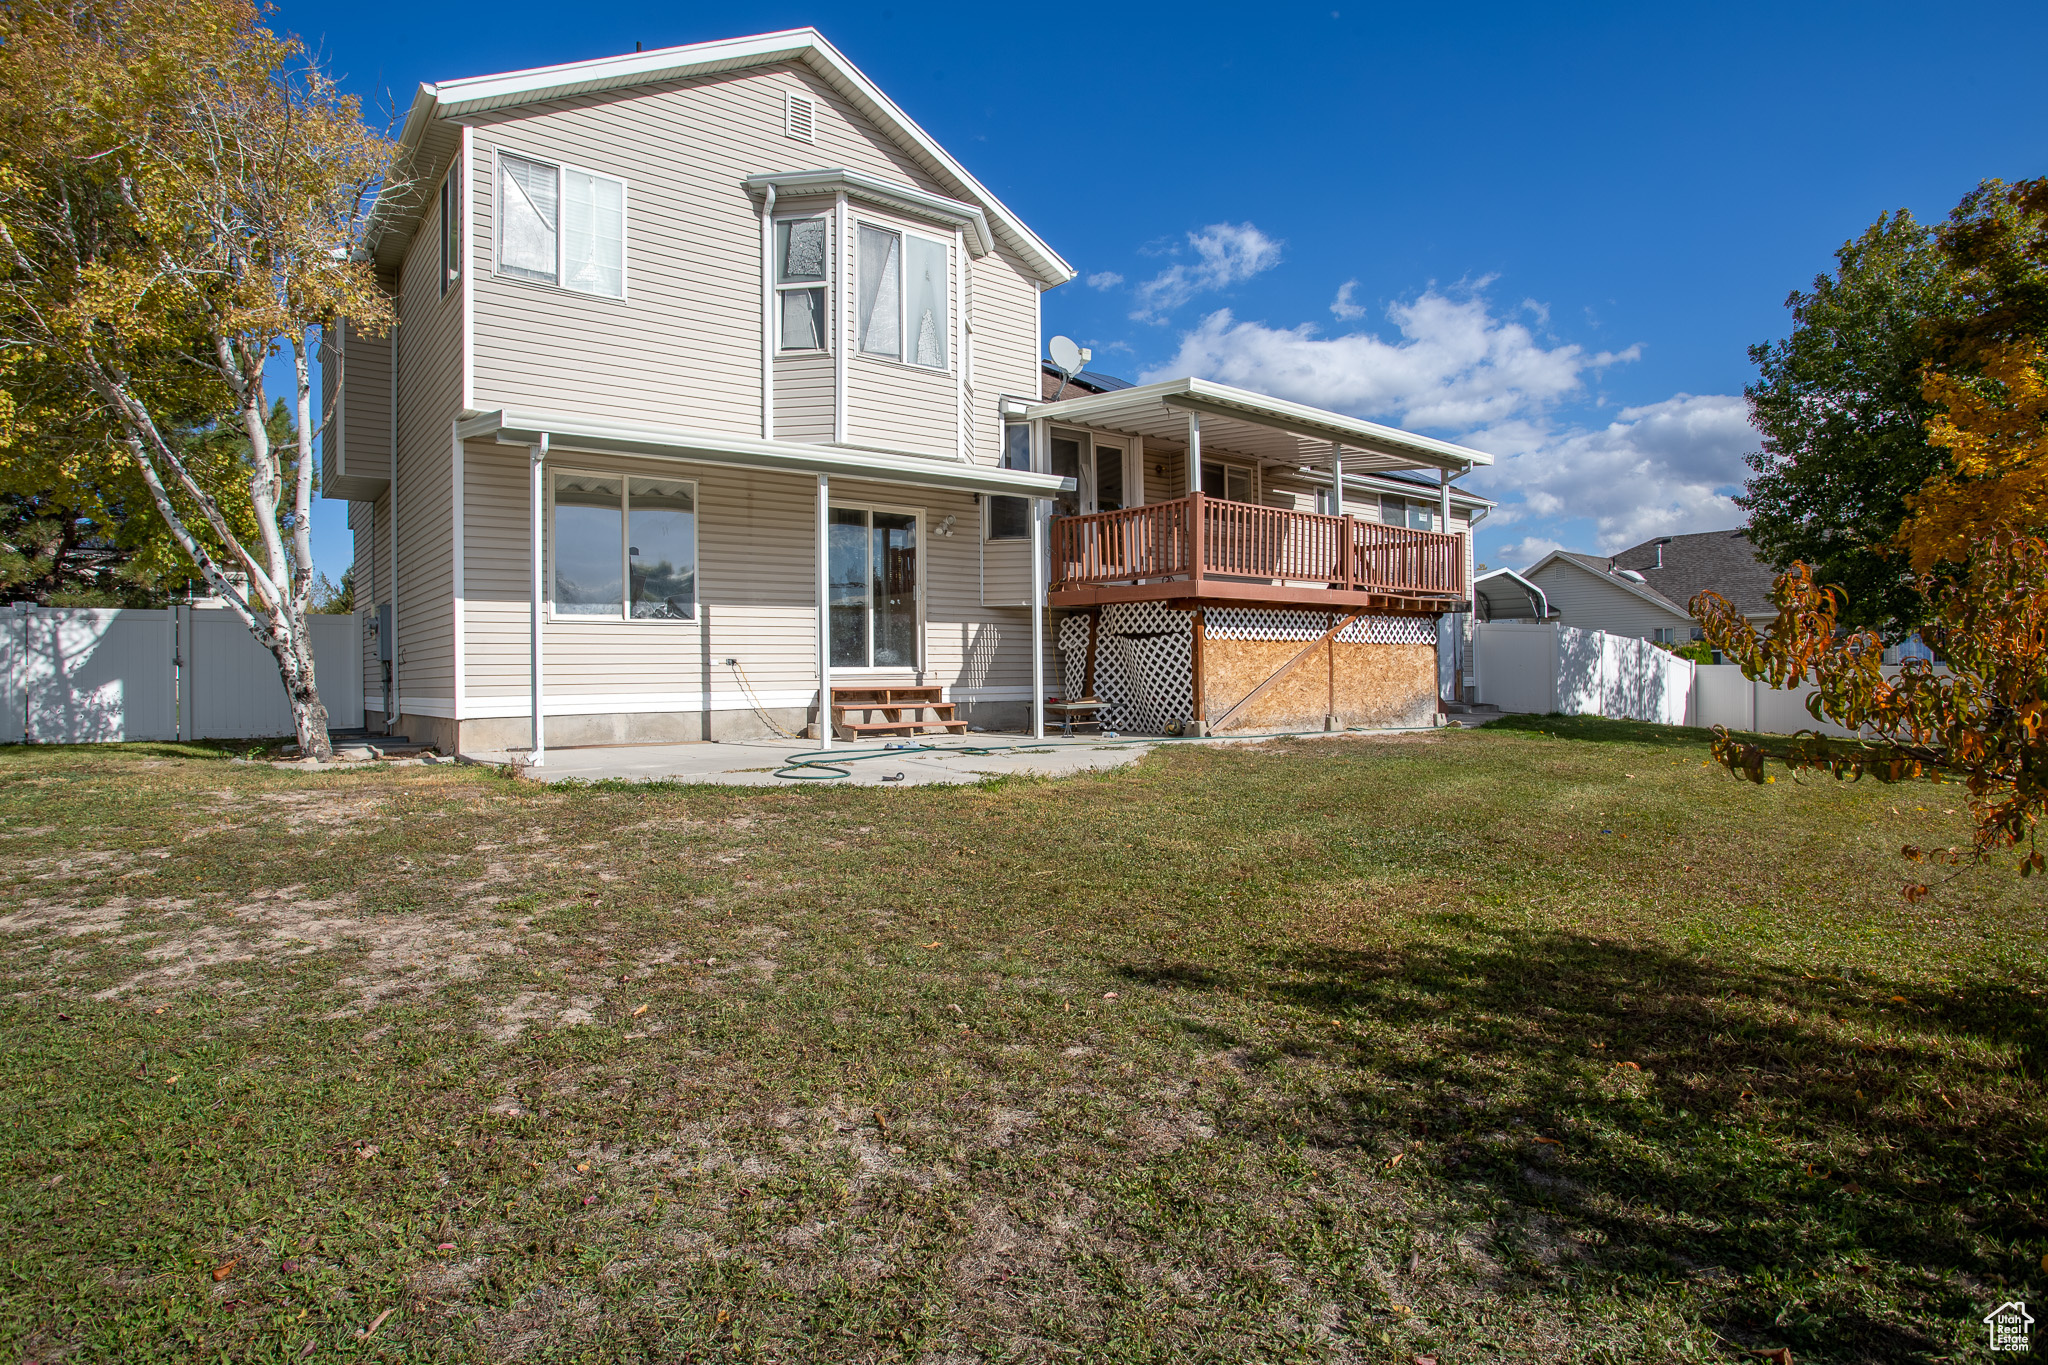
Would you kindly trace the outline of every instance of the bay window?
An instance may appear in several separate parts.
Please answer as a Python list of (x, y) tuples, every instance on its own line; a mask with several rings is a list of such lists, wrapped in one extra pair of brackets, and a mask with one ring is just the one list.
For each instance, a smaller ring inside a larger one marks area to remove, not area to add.
[(950, 369), (950, 243), (936, 239), (861, 222), (856, 232), (856, 334), (861, 353), (939, 370)]
[(831, 665), (836, 668), (918, 667), (919, 661), (919, 610), (918, 517), (913, 513), (864, 508), (834, 507), (830, 509), (828, 532), (829, 617)]
[(499, 152), (498, 269), (504, 275), (608, 297), (623, 298), (625, 279), (625, 184), (617, 179), (506, 152)]
[(553, 614), (561, 618), (695, 621), (696, 522), (695, 485), (687, 481), (558, 470), (553, 474), (552, 525)]
[(777, 221), (775, 225), (775, 285), (779, 352), (801, 352), (827, 350), (827, 304), (829, 219), (820, 216)]

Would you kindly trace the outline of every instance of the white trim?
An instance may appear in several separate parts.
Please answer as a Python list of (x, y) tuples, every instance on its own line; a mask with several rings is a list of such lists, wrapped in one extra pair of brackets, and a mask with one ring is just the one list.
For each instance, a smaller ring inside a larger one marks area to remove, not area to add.
[(823, 169), (812, 171), (755, 174), (743, 182), (749, 193), (763, 193), (772, 188), (787, 197), (816, 196), (829, 192), (874, 206), (921, 218), (958, 231), (972, 229), (974, 238), (971, 248), (977, 256), (989, 255), (995, 247), (983, 212), (971, 204), (849, 169)]
[[(624, 177), (508, 147), (493, 146), (493, 247), (491, 258), (493, 278), (535, 288), (621, 302), (629, 301), (631, 192), (629, 183)], [(565, 250), (563, 177), (570, 172), (616, 183), (620, 189), (620, 292), (614, 295), (567, 285), (563, 254)], [(502, 160), (506, 155), (555, 169), (557, 177), (556, 206), (556, 264), (554, 281), (537, 280), (522, 274), (506, 272), (497, 253), (504, 240), (504, 185)]]
[(830, 482), (828, 474), (820, 473), (816, 477), (814, 525), (814, 568), (815, 662), (818, 680), (816, 740), (827, 742), (834, 738), (830, 702), (831, 677), (829, 608), (830, 598), (829, 565), (829, 530)]
[(969, 364), (967, 342), (969, 331), (967, 324), (968, 306), (963, 280), (965, 269), (964, 234), (956, 228), (951, 256), (951, 292), (948, 329), (954, 364), (956, 410), (955, 415), (957, 455), (963, 462), (971, 458), (967, 417)]
[(503, 445), (527, 446), (545, 432), (557, 450), (577, 450), (595, 454), (644, 456), (809, 474), (831, 474), (911, 485), (1015, 496), (1044, 496), (1071, 489), (1072, 482), (1029, 471), (1014, 471), (907, 453), (853, 451), (826, 446), (693, 432), (681, 429), (514, 410), (494, 410), (464, 420), (460, 431), (468, 439), (492, 439)]
[[(705, 692), (697, 691), (621, 693), (550, 692), (544, 700), (547, 716), (749, 710), (758, 701), (761, 705), (806, 708), (814, 704), (819, 693), (812, 687), (752, 691), (711, 691), (707, 709)], [(530, 698), (517, 695), (470, 696), (464, 710), (463, 720), (524, 717), (531, 715)], [(941, 686), (942, 699), (953, 701), (1029, 701), (1031, 693), (1027, 686), (979, 687)], [(447, 718), (447, 698), (407, 698), (404, 707), (415, 714)], [(914, 669), (871, 670), (876, 674), (910, 674)], [(846, 670), (834, 670), (835, 677)]]
[(451, 441), (452, 619), (452, 670), (454, 718), (460, 719), (465, 693), (465, 582), (464, 547), (464, 442), (459, 434), (460, 417), (450, 420)]
[[(831, 308), (837, 280), (830, 241), (832, 218), (831, 212), (806, 211), (774, 215), (769, 228), (767, 274), (771, 296), (770, 307), (771, 356), (811, 357), (830, 354), (834, 351), (832, 340)], [(825, 256), (825, 278), (821, 281), (780, 283), (775, 228), (780, 224), (822, 220), (827, 226), (828, 241)], [(784, 311), (780, 305), (780, 296), (786, 292), (808, 291), (822, 288), (827, 295), (826, 315), (821, 322), (824, 345), (814, 348), (788, 349), (782, 346), (781, 325)]]
[(1431, 467), (1491, 466), (1495, 458), (1483, 451), (1227, 385), (1190, 377), (1108, 392), (1033, 404), (1029, 415), (1072, 424), (1120, 428), (1118, 418), (1138, 415), (1134, 410), (1155, 407), (1184, 410), (1192, 417), (1200, 412), (1271, 427), (1304, 437), (1341, 442), (1349, 450), (1360, 453), (1386, 448)]
[(761, 350), (761, 435), (764, 440), (774, 440), (774, 402), (777, 323), (775, 317), (774, 212), (775, 196), (772, 191), (763, 197), (760, 214), (761, 220), (762, 291), (761, 308), (762, 345)]
[(474, 289), (476, 269), (475, 232), (475, 192), (474, 129), (464, 124), (461, 134), (458, 154), (464, 170), (462, 268), (461, 339), (462, 361), (461, 388), (461, 406), (463, 411), (473, 410), (475, 386), (474, 325)]
[[(830, 297), (835, 343), (832, 350), (834, 373), (833, 441), (844, 445), (850, 438), (849, 354), (852, 349), (850, 289), (834, 290)], [(835, 197), (833, 213), (834, 255), (841, 277), (850, 278), (848, 239), (849, 218), (846, 194), (842, 191)]]
[[(1060, 285), (1077, 273), (819, 33), (806, 28), (451, 81), (419, 87), (399, 137), (399, 165), (416, 154), (434, 120), (593, 92), (671, 81), (688, 76), (749, 69), (792, 60), (802, 61), (885, 133), (905, 145), (940, 181), (951, 181), (992, 218), (994, 230), (1044, 285)], [(409, 195), (395, 194), (389, 201), (381, 197), (372, 208), (365, 239), (379, 256), (403, 249), (400, 240), (385, 244), (394, 227), (409, 237), (417, 206)]]

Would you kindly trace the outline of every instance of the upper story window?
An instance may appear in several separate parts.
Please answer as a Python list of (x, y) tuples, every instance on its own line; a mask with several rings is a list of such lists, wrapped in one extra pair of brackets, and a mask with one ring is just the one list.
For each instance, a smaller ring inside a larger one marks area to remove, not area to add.
[(625, 183), (617, 179), (501, 151), (499, 158), (498, 268), (501, 274), (614, 298), (624, 297), (625, 219)]
[(1422, 530), (1436, 530), (1435, 510), (1430, 503), (1416, 499), (1407, 499), (1391, 496), (1382, 496), (1382, 521), (1388, 524)]
[(451, 167), (440, 186), (439, 205), (441, 220), (440, 242), (441, 292), (444, 297), (460, 279), (462, 267), (462, 216), (461, 183), (462, 163), (459, 158)]
[(827, 350), (827, 289), (830, 281), (829, 220), (821, 215), (777, 221), (775, 225), (775, 284), (779, 333), (777, 347), (783, 353)]
[(915, 234), (862, 223), (858, 225), (856, 249), (856, 333), (859, 350), (865, 354), (941, 370), (950, 368), (949, 313), (950, 243)]

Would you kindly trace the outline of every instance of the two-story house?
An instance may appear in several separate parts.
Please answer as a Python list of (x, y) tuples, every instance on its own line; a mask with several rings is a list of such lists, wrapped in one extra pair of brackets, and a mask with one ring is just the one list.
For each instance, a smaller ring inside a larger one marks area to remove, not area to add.
[[(1447, 443), (1194, 379), (1044, 399), (1039, 300), (1074, 270), (821, 36), (807, 29), (423, 86), (405, 122), (392, 184), (372, 209), (366, 248), (398, 311), (388, 335), (333, 329), (324, 373), (337, 413), (323, 448), (323, 493), (350, 501), (370, 720), (452, 750), (831, 732), (842, 689), (927, 688), (957, 726), (1038, 727), (1048, 691), (1100, 692), (1124, 725), (1271, 723), (1303, 665), (1243, 707), (1244, 682), (1322, 637), (1328, 684), (1286, 715), (1411, 717), (1433, 707), (1435, 618), (1465, 601), (1473, 501), (1449, 480), (1488, 457)], [(1373, 676), (1353, 687), (1350, 650)]]

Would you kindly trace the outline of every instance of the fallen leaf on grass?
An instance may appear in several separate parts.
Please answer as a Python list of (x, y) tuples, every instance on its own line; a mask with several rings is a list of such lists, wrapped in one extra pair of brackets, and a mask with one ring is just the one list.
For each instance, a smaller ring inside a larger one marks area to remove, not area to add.
[(574, 1169), (580, 1173), (588, 1172), (590, 1168), (590, 1163), (586, 1162), (579, 1162)]
[(597, 1202), (598, 1196), (594, 1194), (585, 1197), (582, 1202), (585, 1207), (593, 1205)]
[(357, 1339), (366, 1338), (374, 1334), (396, 1309), (386, 1309), (376, 1317), (366, 1329), (359, 1330), (355, 1335)]
[(180, 1078), (180, 1074), (173, 1074), (167, 1078), (165, 1082), (166, 1086), (174, 1086)]
[(1401, 1163), (1405, 1156), (1405, 1152), (1396, 1152), (1385, 1164), (1384, 1169), (1391, 1171)]
[(311, 1355), (317, 1346), (317, 1339), (315, 1340), (309, 1340), (299, 1354), (302, 1359), (307, 1356)]
[(1632, 1061), (1623, 1060), (1615, 1062), (1615, 1066), (1618, 1070), (1623, 1068), (1639, 1072), (1641, 1068), (1638, 1064)]
[(238, 1263), (238, 1258), (216, 1267), (211, 1273), (212, 1279), (216, 1282), (225, 1281)]
[(1906, 997), (1895, 995), (1889, 998), (1892, 1003), (1910, 1003)]
[(374, 1157), (379, 1153), (380, 1149), (376, 1144), (369, 1144), (355, 1149), (355, 1154), (359, 1160), (367, 1160)]
[(649, 1007), (647, 1004), (643, 1004), (631, 1011), (632, 1017), (637, 1017), (646, 1013)]
[(452, 1250), (456, 1248), (456, 1244), (452, 1243), (442, 1243), (437, 1245), (437, 1250), (442, 1251)]
[(1413, 1365), (1437, 1365), (1437, 1361), (1435, 1357), (1431, 1356), (1415, 1356), (1411, 1358)]
[(939, 941), (935, 941), (923, 945), (924, 948), (929, 949), (934, 949), (941, 946)]
[[(1955, 1104), (1943, 1093), (1937, 1092), (1939, 1098), (1952, 1110), (1956, 1109)], [(2048, 1256), (2044, 1256), (2043, 1260), (2044, 1264), (2044, 1269), (2048, 1269)]]
[(1538, 1135), (1533, 1138), (1534, 1143), (1548, 1145), (1562, 1145), (1560, 1140), (1550, 1137)]
[(1791, 1350), (1782, 1347), (1770, 1350), (1753, 1350), (1752, 1355), (1776, 1365), (1794, 1365)]
[(1109, 992), (1104, 994), (1102, 998), (1106, 1000), (1113, 1000), (1119, 998), (1117, 992)]
[(1841, 1187), (1843, 1192), (1847, 1194), (1857, 1194), (1862, 1192), (1862, 1187), (1857, 1183), (1852, 1181), (1846, 1183)]

